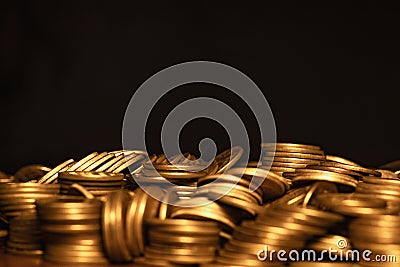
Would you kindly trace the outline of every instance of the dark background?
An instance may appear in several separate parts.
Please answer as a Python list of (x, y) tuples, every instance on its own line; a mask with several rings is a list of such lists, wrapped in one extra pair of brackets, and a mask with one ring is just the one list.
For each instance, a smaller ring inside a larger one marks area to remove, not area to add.
[[(324, 6), (319, 2), (309, 4), (281, 1), (281, 6), (254, 5), (250, 2), (236, 3), (215, 1), (181, 4), (169, 1), (152, 2), (138, 1), (45, 1), (9, 1), (1, 4), (0, 45), (0, 169), (11, 173), (21, 166), (31, 163), (57, 164), (70, 157), (77, 159), (93, 151), (117, 149), (121, 147), (121, 129), (125, 109), (136, 88), (149, 77), (163, 68), (186, 61), (207, 60), (228, 64), (247, 74), (263, 91), (274, 113), (279, 141), (320, 144), (328, 153), (341, 155), (367, 166), (374, 166), (400, 158), (399, 116), (399, 72), (400, 68), (399, 11), (395, 6), (381, 6), (375, 2), (341, 1), (342, 5)], [(221, 137), (220, 149), (225, 146), (224, 131), (216, 126), (205, 127), (206, 122), (200, 120), (182, 135), (182, 149), (193, 149), (193, 142), (203, 136)], [(158, 107), (160, 114), (167, 114), (169, 108), (183, 99), (195, 95), (208, 95), (219, 91), (207, 85), (194, 85), (178, 89)], [(157, 154), (160, 150), (157, 131), (164, 115), (154, 115), (151, 148)], [(253, 129), (251, 115), (244, 112), (243, 118), (249, 120), (249, 129)], [(253, 144), (257, 147), (257, 131), (253, 131)], [(233, 101), (236, 111), (241, 105)]]

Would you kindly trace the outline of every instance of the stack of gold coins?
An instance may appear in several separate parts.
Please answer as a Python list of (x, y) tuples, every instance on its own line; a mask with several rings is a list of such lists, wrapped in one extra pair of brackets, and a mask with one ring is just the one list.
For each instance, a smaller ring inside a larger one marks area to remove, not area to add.
[(263, 154), (262, 163), (267, 166), (271, 166), (270, 170), (281, 174), (284, 172), (293, 172), (297, 169), (305, 168), (308, 165), (318, 165), (325, 160), (324, 152), (319, 146), (311, 145), (288, 143), (261, 143), (261, 149)]
[[(144, 235), (145, 229), (144, 220), (150, 220), (158, 217), (159, 212), (160, 202), (150, 196), (139, 187), (133, 192), (129, 192), (125, 190), (116, 191), (109, 194), (104, 204), (102, 212), (102, 232), (106, 254), (112, 262), (128, 262), (144, 253), (146, 240)], [(145, 189), (153, 194), (159, 194), (160, 198), (163, 197), (164, 192), (160, 189), (156, 187), (148, 187)]]
[(44, 255), (44, 259), (50, 261), (60, 263), (107, 263), (108, 261), (104, 253), (103, 248), (101, 234), (101, 212), (102, 202), (95, 199), (86, 199), (82, 197), (72, 196), (60, 196), (50, 199), (37, 201), (37, 207), (41, 228), (44, 235), (45, 244)]
[(6, 251), (8, 253), (20, 255), (43, 255), (43, 243), (42, 234), (40, 230), (40, 225), (36, 214), (32, 213), (26, 213), (21, 215), (14, 217), (10, 220), (9, 230), (9, 234), (7, 242)]
[[(398, 266), (400, 263), (400, 231), (399, 227), (400, 223), (400, 215), (385, 215), (377, 216), (372, 214), (370, 215), (363, 216), (352, 221), (349, 228), (350, 236), (352, 242), (355, 248), (362, 252), (366, 250), (372, 251), (369, 257), (372, 261), (367, 261), (363, 260), (359, 262), (359, 266)], [(377, 262), (375, 261), (377, 254), (381, 262)]]
[(370, 176), (364, 176), (361, 182), (358, 183), (356, 190), (357, 193), (362, 194), (366, 194), (374, 197), (375, 198), (382, 199), (387, 201), (388, 205), (395, 206), (400, 205), (400, 178), (381, 178)]
[[(6, 183), (4, 184), (0, 184), (0, 210), (3, 216), (4, 221), (9, 224), (9, 232), (10, 236), (6, 244), (8, 253), (28, 255), (38, 255), (42, 253), (42, 242), (38, 237), (39, 233), (38, 232), (35, 201), (39, 199), (46, 199), (58, 195), (59, 191), (59, 185), (44, 185), (32, 183)], [(22, 237), (26, 234), (26, 238)]]
[[(155, 219), (146, 221), (148, 228), (148, 240), (149, 244), (145, 249), (144, 259), (138, 260), (139, 264), (148, 262), (149, 264), (153, 261), (164, 261), (169, 264), (188, 265), (208, 263), (213, 262), (217, 250), (220, 246), (219, 234), (220, 230), (217, 223), (209, 221), (186, 220), (180, 219), (168, 219), (164, 220)], [(146, 266), (153, 266), (155, 265), (143, 265)]]
[(344, 219), (342, 216), (335, 214), (326, 212), (311, 208), (304, 208), (297, 206), (282, 205), (275, 208), (265, 208), (263, 212), (257, 216), (256, 221), (243, 221), (239, 227), (236, 227), (231, 238), (220, 252), (215, 262), (221, 264), (247, 266), (259, 266), (267, 264), (280, 266), (281, 262), (278, 261), (273, 254), (268, 253), (273, 250), (277, 251), (282, 250), (288, 252), (293, 249), (300, 250), (305, 247), (306, 242), (313, 237), (326, 234), (329, 228), (336, 224)]
[(121, 173), (92, 172), (61, 172), (58, 176), (58, 182), (61, 186), (60, 188), (61, 194), (71, 194), (70, 186), (75, 183), (77, 183), (81, 185), (93, 195), (96, 197), (103, 197), (112, 191), (119, 190), (121, 189), (123, 180), (125, 176)]
[(391, 214), (398, 214), (400, 210), (400, 205), (390, 205), (383, 199), (376, 198), (372, 195), (353, 193), (348, 194), (344, 193), (327, 193), (325, 194), (321, 194), (316, 197), (316, 202), (317, 206), (321, 209), (332, 211), (346, 216), (353, 217), (357, 217), (367, 215), (375, 215), (375, 216)]
[(59, 193), (60, 187), (59, 185), (46, 185), (31, 183), (6, 183), (4, 184), (0, 184), (0, 210), (7, 218), (11, 218), (26, 213), (36, 213), (35, 204), (35, 200), (40, 199), (49, 198), (53, 197)]

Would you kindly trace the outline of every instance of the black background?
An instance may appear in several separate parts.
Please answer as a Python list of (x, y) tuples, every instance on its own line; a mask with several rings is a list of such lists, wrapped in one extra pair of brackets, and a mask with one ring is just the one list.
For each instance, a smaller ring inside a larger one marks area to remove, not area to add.
[[(70, 157), (77, 159), (93, 151), (117, 149), (121, 148), (121, 129), (125, 109), (136, 88), (150, 76), (164, 68), (184, 61), (205, 60), (221, 62), (237, 68), (249, 76), (263, 91), (274, 113), (279, 141), (319, 144), (329, 153), (341, 155), (367, 166), (377, 165), (400, 158), (399, 118), (399, 72), (400, 68), (399, 11), (395, 6), (381, 6), (375, 2), (341, 1), (342, 5), (330, 6), (324, 2), (294, 2), (280, 1), (280, 6), (255, 5), (250, 1), (240, 3), (213, 1), (201, 1), (183, 4), (169, 1), (152, 2), (146, 1), (45, 1), (12, 1), (1, 4), (0, 45), (0, 114), (1, 118), (0, 139), (0, 169), (11, 173), (25, 164), (38, 163), (54, 165)], [(191, 96), (217, 94), (218, 90), (206, 85), (194, 85), (178, 89), (161, 103), (151, 127), (151, 149), (156, 153), (160, 152), (158, 133), (163, 116), (168, 113), (168, 108)], [(195, 149), (194, 143), (205, 136), (221, 137), (220, 149), (226, 145), (223, 130), (214, 125), (206, 128), (207, 122), (199, 121), (186, 126), (182, 139), (183, 150)], [(243, 118), (249, 121), (249, 129), (253, 129), (251, 115), (244, 112)], [(252, 144), (257, 145), (257, 131), (253, 131)], [(234, 101), (233, 106), (240, 111), (240, 105)]]

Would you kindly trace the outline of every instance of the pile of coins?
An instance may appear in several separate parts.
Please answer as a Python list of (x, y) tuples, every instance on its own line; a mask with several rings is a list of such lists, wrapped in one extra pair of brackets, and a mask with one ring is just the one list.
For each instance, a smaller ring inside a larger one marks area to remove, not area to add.
[(44, 247), (44, 259), (54, 262), (61, 263), (108, 263), (108, 260), (104, 253), (101, 230), (101, 217), (102, 202), (95, 199), (87, 199), (83, 197), (65, 196), (60, 196), (51, 199), (37, 200), (37, 207), (41, 228), (45, 242)]
[[(6, 226), (0, 236), (6, 237), (6, 249), (8, 253), (27, 255), (43, 255), (45, 260), (61, 263), (117, 263), (134, 262), (139, 266), (305, 266), (303, 262), (292, 260), (283, 262), (267, 251), (314, 250), (322, 260), (317, 266), (349, 266), (354, 263), (333, 262), (322, 253), (330, 247), (338, 249), (336, 255), (355, 249), (361, 250), (370, 249), (377, 255), (400, 255), (400, 243), (397, 230), (400, 220), (400, 180), (397, 170), (375, 169), (367, 168), (342, 157), (327, 155), (319, 146), (287, 143), (266, 143), (261, 145), (263, 155), (262, 162), (251, 162), (245, 165), (238, 163), (243, 151), (239, 146), (223, 152), (210, 162), (204, 162), (188, 153), (168, 160), (165, 155), (153, 156), (147, 162), (144, 151), (126, 150), (99, 153), (95, 151), (78, 161), (68, 160), (51, 169), (42, 165), (32, 165), (22, 168), (12, 176), (0, 173), (0, 224)], [(358, 262), (359, 266), (394, 266), (398, 261), (380, 265), (376, 262)], [(149, 193), (159, 196), (165, 203), (151, 197)], [(166, 179), (171, 184), (165, 188)]]

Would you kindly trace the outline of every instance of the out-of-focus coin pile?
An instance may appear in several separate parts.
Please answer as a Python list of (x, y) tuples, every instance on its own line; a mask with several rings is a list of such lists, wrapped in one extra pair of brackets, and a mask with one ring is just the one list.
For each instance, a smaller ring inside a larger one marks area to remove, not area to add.
[[(78, 161), (70, 159), (53, 168), (42, 165), (31, 165), (23, 167), (11, 176), (0, 172), (0, 235), (7, 253), (23, 255), (42, 255), (45, 260), (60, 263), (118, 263), (133, 262), (139, 266), (351, 266), (396, 266), (400, 261), (400, 215), (400, 164), (393, 163), (384, 165), (376, 169), (365, 167), (339, 156), (327, 155), (320, 146), (286, 143), (265, 143), (261, 145), (262, 161), (244, 164), (239, 161), (243, 151), (239, 146), (220, 153), (213, 162), (205, 162), (188, 153), (168, 160), (165, 155), (151, 156), (149, 161), (145, 161), (145, 151), (125, 150), (109, 152), (93, 152)], [(371, 257), (382, 255), (397, 255), (396, 262), (380, 262), (348, 259), (335, 262), (323, 252), (331, 248), (337, 251), (332, 254), (339, 256), (355, 250), (373, 250)], [(299, 254), (312, 249), (322, 262), (306, 263), (291, 259), (283, 261), (275, 254), (267, 254), (273, 250), (288, 253), (295, 249)], [(173, 184), (168, 187), (158, 187), (165, 179)], [(155, 199), (145, 192), (150, 192), (170, 204)], [(254, 187), (253, 181), (260, 181), (258, 189)]]

